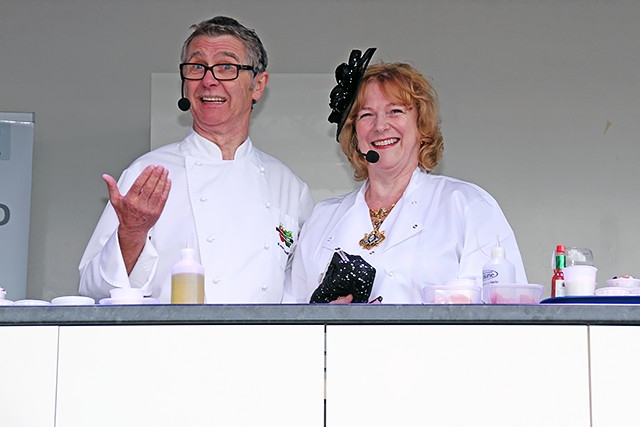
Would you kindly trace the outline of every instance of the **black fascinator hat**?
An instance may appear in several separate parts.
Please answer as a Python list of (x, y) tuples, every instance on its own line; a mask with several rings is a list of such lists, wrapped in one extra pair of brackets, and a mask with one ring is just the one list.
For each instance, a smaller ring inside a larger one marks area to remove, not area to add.
[(349, 58), (349, 62), (340, 64), (336, 69), (335, 74), (336, 80), (338, 84), (333, 88), (330, 94), (330, 101), (329, 105), (332, 111), (327, 120), (331, 123), (337, 123), (337, 127), (336, 140), (337, 140), (357, 95), (358, 89), (363, 76), (370, 60), (377, 48), (373, 47), (367, 49), (364, 54), (359, 50), (352, 50)]

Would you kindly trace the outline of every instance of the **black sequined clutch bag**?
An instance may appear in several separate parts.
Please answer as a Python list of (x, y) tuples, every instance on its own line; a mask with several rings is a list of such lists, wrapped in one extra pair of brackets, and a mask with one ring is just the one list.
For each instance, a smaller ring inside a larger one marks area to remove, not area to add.
[(335, 300), (339, 297), (343, 297), (350, 294), (353, 295), (353, 303), (367, 303), (371, 293), (376, 272), (375, 268), (358, 255), (350, 255), (338, 248), (334, 253), (325, 273), (321, 283), (313, 293), (310, 299), (310, 303), (328, 303)]

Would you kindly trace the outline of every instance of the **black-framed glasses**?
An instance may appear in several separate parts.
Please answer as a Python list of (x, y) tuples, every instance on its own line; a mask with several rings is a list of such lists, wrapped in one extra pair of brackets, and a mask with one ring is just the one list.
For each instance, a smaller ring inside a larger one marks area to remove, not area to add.
[(249, 65), (244, 65), (228, 63), (215, 64), (211, 66), (207, 66), (199, 63), (180, 63), (180, 73), (182, 78), (186, 80), (199, 80), (203, 79), (207, 71), (211, 71), (214, 78), (220, 81), (228, 81), (237, 79), (239, 75), (240, 70), (249, 70), (254, 71), (253, 67)]

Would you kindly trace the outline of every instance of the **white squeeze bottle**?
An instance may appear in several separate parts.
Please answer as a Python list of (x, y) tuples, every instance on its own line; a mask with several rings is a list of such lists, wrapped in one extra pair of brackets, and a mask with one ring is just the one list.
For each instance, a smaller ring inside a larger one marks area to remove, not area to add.
[(195, 249), (191, 247), (190, 242), (187, 242), (187, 246), (181, 250), (181, 258), (177, 263), (172, 266), (171, 273), (172, 275), (171, 304), (204, 304), (204, 267), (197, 261)]
[(506, 259), (506, 252), (504, 248), (500, 246), (499, 238), (496, 245), (491, 251), (491, 258), (483, 267), (482, 273), (483, 281), (483, 286), (490, 284), (515, 284), (515, 266)]

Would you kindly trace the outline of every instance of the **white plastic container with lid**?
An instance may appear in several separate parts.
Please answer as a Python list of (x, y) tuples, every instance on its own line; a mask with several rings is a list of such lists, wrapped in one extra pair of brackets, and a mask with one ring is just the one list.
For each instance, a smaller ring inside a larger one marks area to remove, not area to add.
[(171, 304), (203, 304), (205, 299), (204, 284), (204, 267), (198, 262), (195, 249), (188, 242), (186, 247), (181, 250), (181, 258), (177, 263), (172, 266), (172, 281)]
[(496, 245), (491, 251), (491, 258), (483, 267), (482, 275), (483, 279), (483, 286), (490, 284), (515, 284), (515, 266), (506, 259), (506, 252), (504, 248), (500, 246), (499, 238)]

